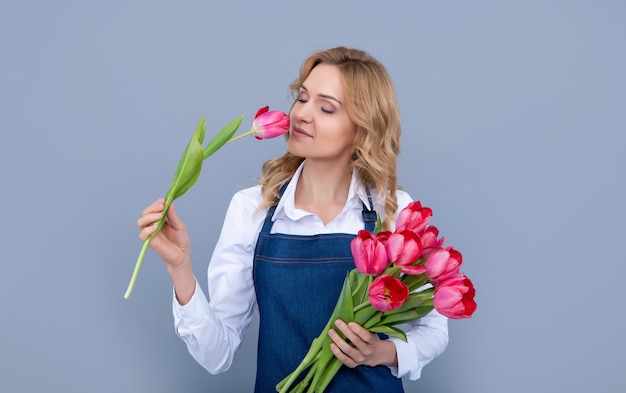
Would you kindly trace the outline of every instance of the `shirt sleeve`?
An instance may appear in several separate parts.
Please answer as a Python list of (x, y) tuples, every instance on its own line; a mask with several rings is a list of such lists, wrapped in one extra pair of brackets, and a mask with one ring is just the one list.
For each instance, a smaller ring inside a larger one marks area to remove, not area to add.
[(255, 303), (255, 294), (252, 273), (254, 247), (261, 223), (265, 215), (256, 211), (258, 204), (258, 191), (255, 187), (238, 192), (234, 195), (227, 211), (221, 233), (209, 264), (208, 275), (209, 299), (196, 282), (195, 291), (189, 303), (182, 307), (173, 297), (173, 313), (176, 334), (184, 341), (192, 357), (211, 374), (221, 373), (229, 369), (232, 363), (234, 355), (240, 346), (251, 321)]
[(394, 338), (389, 338), (396, 346), (398, 362), (398, 367), (390, 367), (392, 374), (397, 377), (406, 377), (411, 380), (416, 380), (420, 378), (422, 369), (435, 358), (443, 352), (448, 343), (448, 333), (447, 318), (433, 309), (429, 314), (411, 323), (406, 325), (407, 342)]
[[(420, 378), (422, 369), (429, 363), (443, 352), (447, 346), (448, 342), (448, 318), (433, 309), (430, 313), (417, 320), (402, 326), (403, 330), (406, 332), (407, 342), (394, 338), (389, 338), (396, 346), (398, 363), (398, 367), (390, 367), (392, 374), (398, 378), (405, 377), (411, 380), (416, 380)], [(406, 192), (398, 191), (398, 201), (399, 211), (408, 205), (413, 200)]]

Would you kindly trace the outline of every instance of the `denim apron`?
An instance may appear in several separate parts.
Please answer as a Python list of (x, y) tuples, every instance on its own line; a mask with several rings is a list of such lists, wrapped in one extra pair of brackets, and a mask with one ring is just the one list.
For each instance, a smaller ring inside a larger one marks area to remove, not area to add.
[[(307, 236), (270, 233), (275, 206), (271, 206), (267, 214), (256, 245), (253, 274), (260, 319), (260, 325), (255, 393), (267, 393), (276, 392), (275, 385), (296, 368), (307, 352), (311, 343), (321, 332), (333, 311), (347, 273), (355, 267), (349, 244), (356, 235), (339, 233)], [(403, 393), (402, 381), (391, 374), (387, 366), (359, 366), (353, 369), (343, 366), (326, 389), (327, 393), (376, 392)], [(370, 210), (363, 203), (363, 217), (366, 230), (373, 232), (376, 221), (376, 211)], [(284, 191), (286, 184), (281, 190), (280, 195)]]

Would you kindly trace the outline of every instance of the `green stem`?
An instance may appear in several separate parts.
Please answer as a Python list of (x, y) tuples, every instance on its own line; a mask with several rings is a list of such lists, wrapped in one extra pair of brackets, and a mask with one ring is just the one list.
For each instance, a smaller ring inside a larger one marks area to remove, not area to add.
[[(319, 355), (322, 345), (323, 339), (321, 334), (318, 338), (314, 339), (308, 352), (305, 357), (294, 371), (277, 384), (276, 389), (281, 393), (286, 393), (291, 386), (299, 375), (308, 367), (316, 361)], [(327, 332), (327, 328), (323, 330)]]
[[(331, 341), (329, 337), (325, 342), (320, 352), (320, 357), (312, 367), (316, 368), (315, 369), (315, 374), (311, 383), (311, 392), (317, 392), (318, 387), (322, 378), (323, 378), (332, 362), (337, 359), (330, 349), (330, 343)], [(345, 337), (340, 331), (336, 332), (345, 339)]]
[(145, 254), (152, 239), (159, 233), (162, 228), (164, 224), (168, 209), (172, 202), (171, 195), (166, 201), (164, 207), (161, 218), (158, 222), (156, 230), (145, 240), (137, 260), (130, 282), (124, 295), (125, 300), (129, 298), (133, 290), (139, 274)]
[(290, 392), (291, 393), (298, 393), (305, 392), (311, 380), (316, 372), (316, 367), (310, 367), (308, 372), (304, 379), (293, 388)]
[[(367, 321), (362, 324), (362, 327), (366, 329), (368, 329), (374, 326), (378, 323), (377, 319), (370, 317)], [(374, 309), (375, 312), (374, 312), (372, 316), (376, 314), (381, 314), (381, 312), (377, 310)]]
[(360, 310), (368, 306), (369, 305), (369, 301), (366, 301), (354, 307), (354, 313), (355, 313)]
[(256, 130), (252, 129), (248, 131), (232, 138), (228, 141), (225, 143), (229, 143), (232, 142), (249, 135), (253, 134), (255, 131)]
[(327, 367), (318, 383), (315, 387), (315, 393), (323, 393), (343, 364), (335, 356), (328, 367)]

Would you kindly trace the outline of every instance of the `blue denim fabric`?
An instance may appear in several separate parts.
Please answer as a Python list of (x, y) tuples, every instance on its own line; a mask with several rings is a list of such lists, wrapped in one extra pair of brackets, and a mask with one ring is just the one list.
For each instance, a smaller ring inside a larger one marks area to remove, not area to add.
[[(255, 393), (274, 393), (276, 384), (295, 369), (306, 353), (313, 339), (319, 335), (332, 313), (347, 273), (355, 267), (349, 244), (355, 236), (350, 234), (326, 234), (310, 236), (270, 234), (274, 207), (268, 213), (257, 242), (254, 263), (254, 282), (260, 314), (260, 328)], [(371, 367), (359, 366), (353, 369), (342, 367), (326, 390), (330, 393), (371, 392), (403, 392), (401, 380), (392, 376), (388, 368), (384, 366)], [(374, 231), (376, 212), (368, 211), (364, 204), (365, 229)]]

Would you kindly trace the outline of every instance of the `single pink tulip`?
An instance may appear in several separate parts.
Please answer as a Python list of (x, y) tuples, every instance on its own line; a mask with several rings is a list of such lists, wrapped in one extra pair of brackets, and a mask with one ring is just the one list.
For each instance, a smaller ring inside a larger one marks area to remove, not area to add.
[(442, 237), (438, 239), (439, 231), (437, 227), (433, 226), (428, 226), (421, 232), (420, 236), (422, 240), (422, 244), (424, 249), (434, 247), (442, 247), (446, 238)]
[(382, 241), (386, 248), (387, 254), (390, 262), (398, 266), (408, 266), (414, 263), (419, 257), (422, 251), (422, 243), (420, 237), (414, 232), (407, 230), (401, 230), (403, 231), (386, 234), (383, 234)]
[(435, 287), (433, 301), (434, 306), (441, 314), (454, 319), (469, 318), (476, 311), (477, 305), (474, 299), (475, 295), (475, 290), (473, 284), (470, 279), (463, 274), (459, 273), (439, 283)]
[(256, 114), (252, 124), (252, 128), (255, 138), (260, 139), (258, 140), (273, 138), (285, 134), (289, 129), (290, 121), (288, 116), (286, 113), (279, 111), (269, 111), (269, 106), (264, 107), (259, 109)]
[(424, 266), (426, 270), (426, 274), (429, 279), (434, 282), (438, 282), (458, 273), (462, 262), (462, 256), (460, 252), (450, 247), (444, 248), (433, 248), (425, 249), (422, 255), (425, 259)]
[(382, 274), (373, 281), (369, 289), (369, 303), (376, 309), (383, 312), (396, 309), (402, 306), (408, 297), (409, 291), (408, 286), (398, 279), (390, 275)]
[[(422, 247), (420, 245), (418, 253), (414, 248), (412, 252), (408, 250), (407, 254), (416, 253), (417, 256), (400, 257), (399, 255), (402, 254), (404, 245), (404, 236), (391, 236), (395, 234), (389, 231), (378, 232), (377, 237), (385, 246), (390, 261), (396, 265), (402, 266), (401, 271), (406, 274), (411, 275), (417, 275), (425, 272), (425, 267), (422, 265), (410, 265), (418, 259), (422, 251)], [(411, 233), (419, 238), (418, 235), (411, 231), (402, 231), (402, 233)], [(406, 261), (410, 261), (407, 264), (400, 265)], [(390, 245), (389, 241), (390, 237), (392, 240)]]
[(419, 201), (415, 201), (408, 204), (405, 208), (400, 211), (396, 220), (396, 231), (401, 230), (410, 230), (418, 234), (425, 228), (432, 214), (432, 210), (427, 207), (423, 207)]
[(362, 273), (366, 275), (377, 275), (383, 272), (386, 268), (388, 264), (388, 259), (386, 250), (384, 244), (376, 237), (366, 230), (360, 230), (355, 238), (351, 242), (350, 246), (353, 255), (356, 268)]

